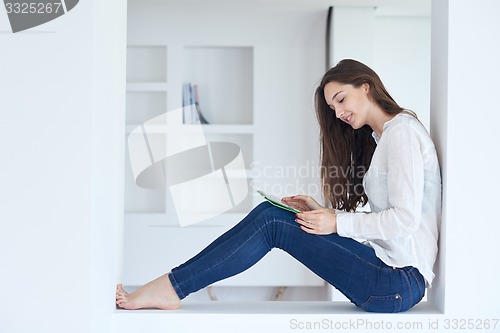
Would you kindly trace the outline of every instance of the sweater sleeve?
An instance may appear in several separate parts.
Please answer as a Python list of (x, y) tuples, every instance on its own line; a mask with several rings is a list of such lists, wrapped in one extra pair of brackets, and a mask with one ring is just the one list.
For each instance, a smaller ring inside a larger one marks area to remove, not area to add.
[[(360, 212), (348, 213), (344, 212), (337, 215), (337, 231), (340, 236), (355, 238), (388, 240), (400, 238), (412, 233), (418, 229), (421, 219), (424, 188), (424, 171), (423, 158), (417, 133), (411, 127), (399, 124), (387, 130), (386, 136), (387, 154), (387, 196), (388, 208), (377, 212)], [(376, 169), (370, 177), (378, 177)]]

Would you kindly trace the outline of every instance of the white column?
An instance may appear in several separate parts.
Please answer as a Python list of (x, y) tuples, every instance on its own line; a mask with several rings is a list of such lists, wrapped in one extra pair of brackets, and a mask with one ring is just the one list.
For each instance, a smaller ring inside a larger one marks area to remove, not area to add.
[(124, 192), (125, 109), (126, 71), (127, 1), (119, 0), (98, 1), (93, 3), (93, 52), (92, 61), (93, 71), (92, 94), (93, 98), (92, 113), (93, 119), (91, 132), (92, 138), (92, 237), (90, 241), (91, 259), (91, 333), (112, 332), (115, 308), (115, 285), (122, 280), (123, 254)]
[(499, 309), (498, 300), (500, 295), (497, 286), (499, 270), (496, 258), (500, 252), (498, 237), (500, 233), (500, 219), (495, 208), (500, 184), (497, 173), (498, 135), (498, 125), (500, 118), (498, 103), (498, 78), (500, 74), (500, 46), (495, 36), (500, 29), (500, 21), (497, 14), (500, 10), (500, 2), (493, 0), (434, 0), (432, 11), (432, 78), (431, 101), (431, 133), (436, 143), (442, 167), (443, 181), (443, 222), (441, 235), (439, 260), (435, 285), (428, 295), (445, 314), (466, 319), (498, 317)]
[(121, 256), (121, 229), (123, 209), (123, 162), (124, 128), (126, 2), (117, 0), (99, 1), (81, 1), (68, 13), (43, 25), (15, 34), (11, 33), (7, 16), (2, 8), (0, 18), (0, 151), (2, 155), (0, 166), (0, 285), (2, 289), (0, 332), (111, 332), (114, 307), (114, 285), (118, 279)]

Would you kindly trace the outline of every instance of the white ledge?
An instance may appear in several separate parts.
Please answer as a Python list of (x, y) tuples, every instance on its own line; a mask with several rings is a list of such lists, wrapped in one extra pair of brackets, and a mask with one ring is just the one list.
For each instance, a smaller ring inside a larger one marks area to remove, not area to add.
[(439, 314), (441, 313), (430, 304), (424, 301), (408, 311), (397, 314), (391, 314), (369, 313), (362, 310), (348, 302), (341, 301), (337, 302), (333, 301), (283, 301), (279, 302), (273, 301), (247, 302), (231, 302), (217, 301), (213, 302), (208, 301), (204, 302), (190, 302), (182, 303), (180, 309), (174, 310), (160, 310), (154, 309), (130, 310), (116, 309), (116, 315), (154, 315), (169, 316), (186, 315), (209, 314), (233, 315), (262, 314), (296, 314), (313, 315), (317, 314), (340, 315), (387, 315), (391, 316), (398, 315)]
[(358, 330), (370, 331), (374, 328), (389, 327), (393, 330), (400, 325), (405, 328), (412, 327), (420, 331), (429, 327), (430, 323), (438, 319), (442, 314), (426, 302), (421, 303), (408, 311), (395, 314), (366, 313), (349, 302), (311, 301), (291, 302), (189, 302), (183, 303), (181, 308), (177, 310), (116, 310), (114, 318), (114, 332), (124, 333), (191, 332), (215, 332), (219, 333), (250, 332), (278, 332), (310, 331), (314, 328), (324, 331), (347, 332)]

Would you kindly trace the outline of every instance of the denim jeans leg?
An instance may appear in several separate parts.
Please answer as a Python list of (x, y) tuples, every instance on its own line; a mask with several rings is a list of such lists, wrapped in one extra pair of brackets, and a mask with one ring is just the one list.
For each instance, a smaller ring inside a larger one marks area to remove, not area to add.
[(180, 299), (184, 298), (189, 294), (220, 280), (224, 279), (237, 274), (249, 268), (259, 260), (268, 252), (272, 249), (264, 240), (259, 231), (254, 225), (253, 221), (260, 220), (260, 216), (263, 211), (275, 208), (266, 201), (255, 208), (241, 221), (235, 226), (214, 241), (197, 255), (178, 267), (174, 268), (169, 276), (171, 282)]
[[(407, 304), (408, 298), (402, 289), (408, 290), (408, 282), (404, 283), (400, 270), (389, 267), (376, 257), (373, 249), (352, 239), (333, 234), (324, 236), (312, 235), (301, 230), (295, 219), (295, 214), (275, 207), (267, 203), (261, 203), (249, 215), (233, 228), (217, 239), (198, 255), (173, 270), (169, 276), (174, 288), (181, 299), (194, 292), (212, 283), (239, 273), (249, 268), (273, 248), (278, 248), (287, 252), (347, 296), (352, 302), (368, 311), (385, 312), (395, 312), (404, 311), (408, 306), (403, 306), (402, 299), (403, 293)], [(419, 287), (414, 282), (413, 286)]]
[(174, 288), (181, 299), (189, 294), (215, 282), (241, 272), (252, 266), (274, 247), (279, 248), (289, 253), (321, 277), (343, 291), (346, 277), (350, 272), (354, 255), (351, 251), (356, 251), (367, 260), (372, 260), (374, 265), (380, 264), (378, 258), (373, 254), (373, 250), (349, 238), (343, 238), (337, 235), (319, 236), (309, 234), (303, 231), (295, 221), (295, 215), (266, 203), (262, 203), (253, 210), (249, 215), (233, 228), (217, 239), (198, 255), (173, 270), (169, 276)]
[(264, 203), (254, 208), (242, 221), (237, 224), (230, 230), (219, 237), (199, 253), (184, 263), (177, 267), (172, 270), (173, 271), (180, 269), (188, 265), (193, 264), (199, 260), (201, 260), (208, 254), (216, 249), (219, 245), (238, 234), (247, 224), (265, 209), (270, 208)]

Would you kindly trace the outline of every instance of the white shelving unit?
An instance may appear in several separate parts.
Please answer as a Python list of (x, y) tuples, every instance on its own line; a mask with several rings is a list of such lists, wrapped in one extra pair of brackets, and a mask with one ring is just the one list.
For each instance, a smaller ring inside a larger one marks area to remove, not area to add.
[[(130, 46), (127, 50), (127, 87), (126, 110), (126, 138), (132, 129), (152, 118), (166, 112), (168, 87), (167, 86), (167, 73), (166, 68), (167, 50), (165, 46)], [(130, 164), (130, 157), (127, 149), (125, 159), (125, 213), (161, 214), (165, 214), (166, 193), (162, 190), (143, 189), (137, 186), (134, 181)]]
[[(251, 185), (254, 174), (252, 167), (257, 150), (264, 150), (267, 146), (256, 147), (256, 135), (259, 124), (255, 122), (254, 97), (254, 46), (231, 46), (156, 44), (148, 45), (129, 45), (127, 65), (127, 98), (126, 137), (135, 128), (149, 119), (182, 107), (182, 84), (189, 83), (198, 85), (200, 110), (209, 123), (201, 126), (208, 142), (230, 142), (239, 145), (244, 160), (249, 187), (249, 193), (243, 202), (223, 214), (191, 226), (180, 227), (170, 191), (139, 188), (134, 182), (128, 154), (126, 158), (125, 187), (124, 285), (132, 286), (141, 285), (189, 259), (246, 216), (262, 199), (256, 194)], [(321, 286), (325, 283), (289, 255), (278, 250), (273, 250), (254, 266), (244, 273), (217, 283), (218, 286)], [(182, 126), (184, 133), (195, 132), (199, 125), (183, 124), (180, 117), (176, 126)], [(217, 196), (202, 199), (210, 201), (216, 206), (218, 200)]]
[[(310, 4), (299, 8), (289, 4), (275, 4), (271, 6), (249, 2), (226, 2), (215, 5), (211, 2), (195, 0), (186, 2), (130, 1), (128, 20), (129, 63), (128, 92), (129, 102), (127, 132), (131, 131), (142, 119), (182, 107), (182, 83), (187, 82), (199, 84), (200, 109), (210, 123), (202, 128), (209, 140), (227, 140), (237, 143), (242, 148), (248, 173), (254, 185), (278, 196), (302, 193), (322, 199), (317, 173), (319, 133), (313, 107), (314, 92), (324, 71), (324, 23), (327, 7)], [(129, 172), (127, 176), (125, 233), (124, 282), (130, 285), (142, 284), (188, 259), (247, 214), (261, 199), (250, 195), (243, 204), (221, 216), (190, 227), (180, 228), (176, 222), (169, 192), (143, 190), (134, 185)], [(325, 283), (296, 260), (281, 251), (274, 251), (251, 269), (238, 276), (221, 282), (223, 286), (271, 286), (324, 287)], [(340, 50), (346, 54), (333, 54), (335, 59), (339, 57), (360, 58), (366, 54), (365, 62), (371, 64), (394, 59), (373, 50), (369, 47), (359, 48), (360, 43), (349, 44), (356, 31), (349, 27), (350, 17), (345, 15), (347, 11), (363, 10), (363, 8), (339, 6), (334, 12), (340, 16), (334, 29), (342, 38), (336, 38), (335, 50)], [(363, 22), (373, 28), (369, 31), (399, 32), (407, 30), (389, 29), (387, 24), (374, 29), (373, 23), (380, 19), (371, 17)], [(365, 45), (377, 45), (372, 39), (385, 34), (361, 34)], [(153, 107), (149, 110), (141, 110), (141, 106), (149, 103)], [(385, 80), (390, 80), (391, 75), (380, 71)], [(337, 25), (346, 23), (347, 30), (340, 30)], [(144, 70), (136, 68), (137, 64), (147, 66)], [(373, 10), (373, 6), (367, 6), (365, 10)], [(405, 101), (396, 93), (398, 101)]]
[[(205, 117), (209, 120), (210, 124), (201, 126), (208, 142), (222, 141), (235, 143), (241, 148), (246, 167), (249, 172), (253, 158), (253, 82), (252, 78), (253, 72), (252, 47), (198, 47), (188, 46), (184, 47), (150, 46), (128, 46), (127, 75), (127, 95), (126, 134), (150, 119), (182, 106), (182, 93), (180, 88), (185, 83), (197, 84), (199, 88), (200, 106)], [(164, 191), (138, 189), (133, 180), (130, 165), (126, 163), (126, 200), (125, 209), (127, 213), (165, 213), (168, 219), (176, 219), (172, 214), (168, 196)], [(253, 199), (250, 195), (246, 201), (234, 210), (240, 213), (247, 213), (253, 205)], [(199, 125), (187, 124), (174, 124), (174, 126), (182, 126), (185, 133), (195, 132)], [(168, 59), (182, 59), (180, 71), (178, 63), (172, 64), (173, 70), (167, 74)]]

